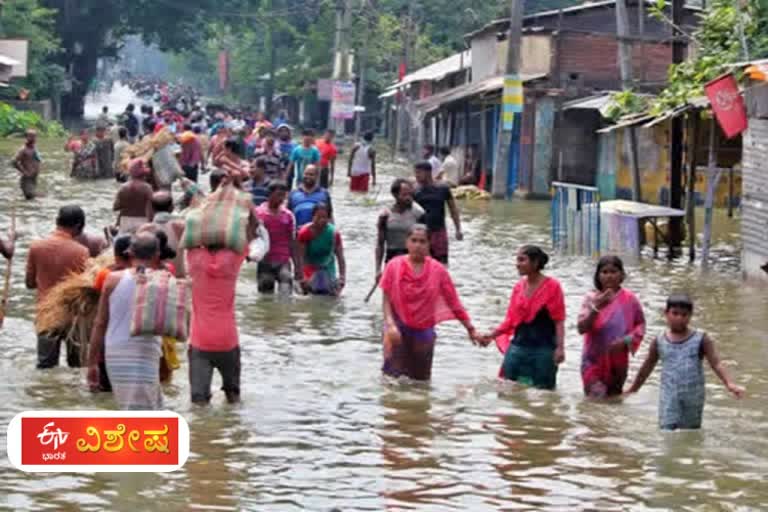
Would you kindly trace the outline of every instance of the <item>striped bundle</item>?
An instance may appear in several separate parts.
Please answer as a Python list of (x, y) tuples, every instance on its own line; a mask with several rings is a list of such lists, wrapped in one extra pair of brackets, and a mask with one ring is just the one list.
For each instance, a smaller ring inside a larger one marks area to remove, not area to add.
[(250, 195), (229, 184), (222, 186), (215, 192), (207, 196), (201, 207), (189, 210), (187, 214), (183, 242), (184, 249), (192, 249), (204, 247), (219, 249), (230, 249), (239, 253), (244, 253), (247, 245), (247, 229), (252, 204)]
[(137, 273), (136, 280), (136, 288), (134, 296), (134, 304), (131, 321), (131, 336), (165, 336), (174, 338), (179, 341), (186, 341), (188, 337), (191, 297), (190, 283), (183, 279), (177, 279), (168, 271), (140, 269)]

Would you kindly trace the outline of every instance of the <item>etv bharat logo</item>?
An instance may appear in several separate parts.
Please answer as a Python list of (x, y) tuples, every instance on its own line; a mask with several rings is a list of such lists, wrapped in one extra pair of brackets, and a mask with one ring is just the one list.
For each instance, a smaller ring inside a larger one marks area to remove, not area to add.
[(66, 456), (66, 452), (59, 452), (59, 447), (64, 445), (69, 437), (69, 432), (63, 432), (58, 426), (54, 431), (55, 422), (49, 422), (44, 426), (43, 431), (36, 435), (41, 445), (46, 446), (53, 445), (52, 448), (55, 451), (51, 453), (43, 453), (42, 457), (44, 461), (55, 460), (65, 460)]

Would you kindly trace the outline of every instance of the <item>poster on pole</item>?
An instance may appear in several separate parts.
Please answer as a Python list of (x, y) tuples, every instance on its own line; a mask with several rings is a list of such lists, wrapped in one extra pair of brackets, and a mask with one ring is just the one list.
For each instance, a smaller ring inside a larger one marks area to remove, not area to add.
[(346, 120), (353, 119), (355, 114), (355, 108), (356, 90), (355, 83), (350, 81), (335, 81), (333, 85), (331, 111), (331, 117), (334, 119)]
[(321, 101), (332, 101), (333, 87), (334, 81), (330, 79), (319, 79), (317, 82), (317, 99)]
[(523, 83), (519, 75), (515, 74), (505, 76), (504, 81), (502, 108), (502, 120), (503, 130), (509, 131), (513, 130), (514, 116), (523, 112)]

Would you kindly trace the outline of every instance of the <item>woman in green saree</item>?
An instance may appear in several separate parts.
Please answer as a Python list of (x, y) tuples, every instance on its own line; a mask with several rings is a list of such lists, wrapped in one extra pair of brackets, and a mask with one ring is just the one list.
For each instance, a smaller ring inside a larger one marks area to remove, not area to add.
[[(299, 231), (297, 239), (298, 243), (299, 266), (302, 270), (302, 287), (305, 293), (336, 296), (340, 294), (345, 284), (346, 266), (341, 235), (335, 226), (329, 222), (329, 206), (325, 203), (318, 203), (313, 210), (312, 222), (302, 227)], [(338, 274), (336, 267), (338, 260)]]

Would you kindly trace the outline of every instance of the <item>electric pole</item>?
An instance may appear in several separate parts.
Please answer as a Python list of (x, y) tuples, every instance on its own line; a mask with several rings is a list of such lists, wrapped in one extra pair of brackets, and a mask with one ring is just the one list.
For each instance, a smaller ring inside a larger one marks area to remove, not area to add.
[[(265, 45), (268, 61), (268, 79), (265, 93), (266, 99), (265, 105), (266, 115), (270, 118), (274, 117), (273, 107), (274, 87), (274, 80), (276, 60), (276, 47), (274, 44), (272, 26), (269, 20), (263, 21), (264, 31), (264, 37)], [(272, 0), (263, 0), (263, 13), (272, 13)]]
[[(502, 106), (499, 123), (497, 151), (497, 156), (493, 172), (492, 195), (496, 198), (507, 198), (509, 185), (508, 179), (511, 158), (519, 153), (519, 138), (513, 141), (513, 130), (505, 120), (505, 115), (511, 115), (512, 124), (519, 128), (522, 120), (522, 98), (504, 98), (511, 91), (507, 90), (506, 83), (509, 79), (520, 85), (514, 87), (522, 97), (522, 77), (520, 77), (523, 10), (523, 0), (511, 0), (510, 11), (510, 25), (508, 39), (507, 59), (505, 73), (505, 86), (502, 95)], [(504, 114), (510, 100), (520, 103), (518, 112), (508, 112)]]
[[(409, 1), (407, 14), (401, 22), (401, 27), (403, 42), (403, 51), (401, 65), (401, 70), (398, 70), (398, 82), (408, 73), (410, 57), (411, 39), (411, 34), (413, 23), (413, 1)], [(404, 121), (404, 116), (405, 92), (402, 87), (397, 93), (398, 103), (395, 128), (395, 138), (393, 159), (396, 159), (399, 153)]]
[[(682, 201), (683, 189), (682, 184), (684, 121), (681, 116), (674, 116), (671, 121), (670, 146), (670, 208), (682, 209)], [(683, 24), (683, 0), (672, 0), (672, 15), (673, 29), (672, 56), (673, 64), (679, 64), (683, 62), (685, 55), (685, 44), (682, 39), (683, 35), (678, 28)], [(669, 229), (670, 255), (674, 254), (674, 248), (679, 247), (683, 241), (682, 224), (682, 219), (678, 217), (670, 218)]]
[[(357, 96), (358, 98), (356, 104), (360, 106), (364, 106), (365, 99), (366, 71), (369, 49), (369, 37), (365, 37), (363, 43), (363, 47), (359, 65), (359, 75)], [(355, 125), (355, 138), (357, 141), (360, 137), (362, 129), (362, 122), (363, 112), (356, 112)], [(365, 14), (366, 22), (366, 26), (369, 34), (373, 32), (374, 24), (373, 12)]]
[[(352, 0), (337, 0), (336, 7), (336, 38), (335, 42), (336, 50), (334, 53), (334, 70), (333, 77), (334, 81), (349, 81), (351, 77), (349, 72), (350, 48), (350, 38), (352, 19)], [(329, 113), (329, 127), (335, 127), (336, 134), (343, 139), (345, 132), (345, 119), (332, 119), (330, 110)]]

